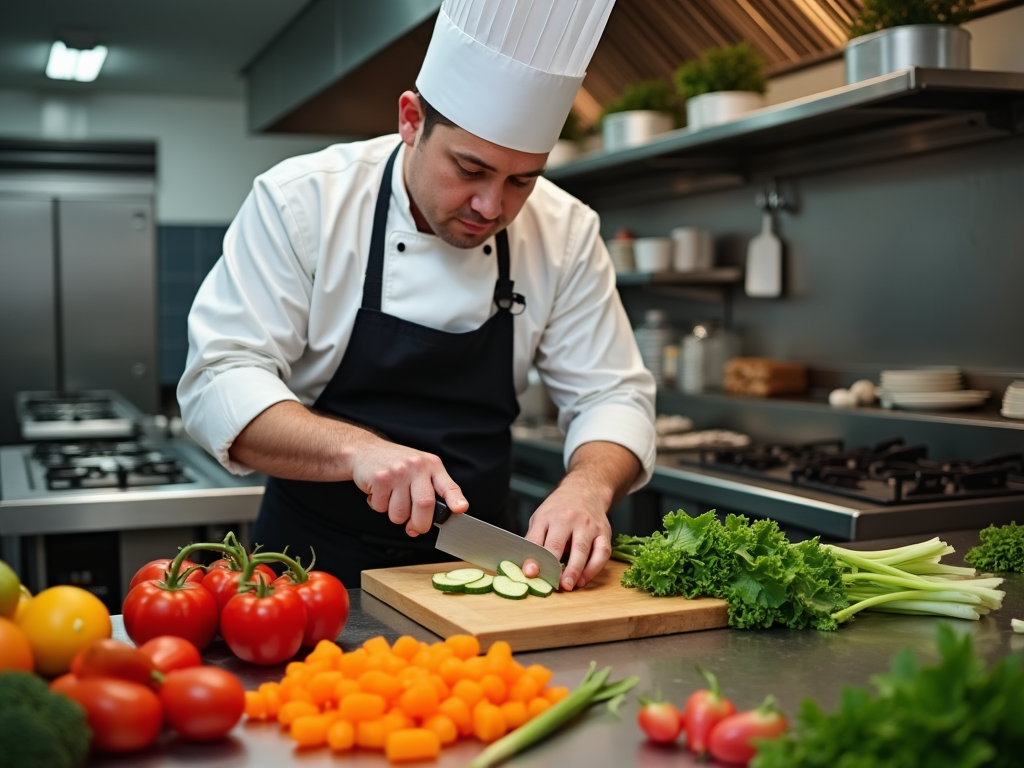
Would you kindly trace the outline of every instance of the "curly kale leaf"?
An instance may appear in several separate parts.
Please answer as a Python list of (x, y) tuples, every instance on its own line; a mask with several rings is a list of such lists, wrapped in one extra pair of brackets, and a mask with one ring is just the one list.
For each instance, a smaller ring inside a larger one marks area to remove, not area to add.
[(1024, 572), (1024, 526), (1018, 526), (1014, 521), (1001, 527), (990, 526), (979, 533), (982, 544), (969, 550), (965, 556), (965, 562), (984, 572), (1002, 572), (1007, 571)]

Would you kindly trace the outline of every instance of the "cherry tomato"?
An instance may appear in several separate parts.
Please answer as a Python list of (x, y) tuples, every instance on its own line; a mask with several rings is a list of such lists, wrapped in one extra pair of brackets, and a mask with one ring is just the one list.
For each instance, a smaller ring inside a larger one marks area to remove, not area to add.
[(245, 693), (242, 685), (236, 676), (221, 668), (210, 666), (200, 666), (168, 672), (158, 694), (169, 724), (183, 738), (198, 741), (208, 741), (224, 737), (239, 721), (245, 709)]
[(31, 646), (25, 633), (13, 622), (5, 618), (0, 617), (0, 671), (9, 670), (19, 670), (32, 672), (34, 668), (34, 659)]
[[(218, 606), (218, 614), (222, 611), (227, 602), (238, 593), (238, 586), (242, 575), (242, 571), (234, 571), (225, 566), (216, 567), (212, 566), (203, 579), (202, 584), (213, 596)], [(268, 584), (274, 581), (276, 574), (266, 566), (261, 564), (256, 566), (256, 572), (254, 578), (263, 578)]]
[(688, 749), (703, 756), (708, 750), (708, 738), (713, 727), (723, 719), (735, 713), (735, 707), (729, 700), (721, 697), (717, 678), (710, 672), (698, 666), (698, 670), (709, 682), (712, 688), (695, 691), (687, 700), (682, 716), (682, 723), (687, 735), (686, 740)]
[(34, 597), (19, 615), (18, 624), (27, 637), (32, 648), (37, 672), (49, 678), (67, 672), (74, 656), (82, 647), (97, 638), (110, 637), (112, 629), (109, 612), (99, 598), (86, 590), (73, 586), (61, 585), (48, 588)]
[(674, 742), (682, 731), (681, 716), (675, 706), (668, 702), (646, 702), (642, 701), (642, 706), (638, 714), (638, 724), (650, 741), (659, 744), (665, 744)]
[(763, 705), (758, 709), (731, 715), (717, 723), (711, 731), (708, 741), (709, 751), (716, 760), (731, 765), (747, 765), (758, 751), (751, 741), (759, 739), (771, 739), (785, 733), (788, 723), (775, 706), (773, 698), (769, 696)]
[[(161, 581), (165, 578), (165, 574), (173, 559), (156, 559), (141, 567), (133, 577), (129, 585), (129, 592), (141, 583), (152, 580)], [(201, 582), (204, 576), (203, 570), (199, 568), (188, 575), (186, 582)], [(181, 572), (199, 564), (185, 559), (181, 566)]]
[(318, 571), (307, 571), (308, 580), (300, 584), (295, 584), (290, 574), (285, 574), (275, 581), (274, 585), (291, 585), (304, 603), (307, 615), (306, 626), (302, 642), (302, 646), (313, 647), (321, 640), (325, 639), (333, 642), (341, 632), (347, 619), (350, 606), (348, 593), (341, 581), (329, 573)]
[(306, 611), (303, 601), (292, 588), (284, 586), (270, 588), (270, 593), (263, 597), (256, 594), (238, 594), (229, 601), (221, 615), (221, 634), (231, 650), (240, 658), (251, 663), (265, 665), (278, 664), (294, 656), (301, 646), (306, 624)]
[(79, 678), (108, 677), (127, 680), (144, 685), (151, 685), (154, 680), (153, 674), (156, 668), (149, 657), (130, 645), (111, 639), (97, 639), (83, 647), (71, 662), (71, 672)]
[(199, 651), (193, 644), (184, 638), (168, 635), (162, 635), (154, 638), (139, 646), (138, 650), (143, 654), (149, 657), (158, 671), (164, 674), (174, 670), (200, 666), (202, 663)]
[(157, 695), (148, 687), (128, 681), (111, 678), (89, 678), (70, 681), (61, 684), (59, 692), (78, 702), (86, 710), (88, 723), (93, 733), (92, 745), (94, 749), (106, 752), (132, 752), (142, 749), (154, 742), (161, 730), (163, 722), (163, 711)]
[(213, 597), (199, 582), (184, 583), (180, 588), (172, 590), (164, 589), (159, 581), (147, 581), (138, 585), (128, 593), (123, 606), (124, 627), (130, 638), (137, 644), (142, 644), (155, 637), (163, 635), (172, 635), (184, 638), (201, 650), (210, 642), (217, 628), (217, 607)]
[(79, 679), (75, 674), (68, 672), (52, 680), (49, 685), (50, 690), (54, 692), (64, 694), (69, 687), (77, 684)]

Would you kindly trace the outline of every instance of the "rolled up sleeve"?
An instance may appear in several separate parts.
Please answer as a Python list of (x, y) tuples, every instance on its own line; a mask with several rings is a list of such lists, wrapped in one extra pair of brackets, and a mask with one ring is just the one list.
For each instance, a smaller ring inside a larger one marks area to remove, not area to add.
[(554, 308), (537, 350), (535, 364), (559, 411), (559, 426), (565, 434), (564, 457), (566, 465), (577, 448), (587, 442), (606, 441), (620, 445), (631, 451), (641, 462), (643, 470), (631, 490), (641, 489), (650, 479), (655, 465), (655, 383), (652, 375), (643, 365), (630, 324), (617, 293), (613, 266), (600, 235), (597, 214), (581, 207), (576, 233), (569, 243), (571, 251), (559, 284)]

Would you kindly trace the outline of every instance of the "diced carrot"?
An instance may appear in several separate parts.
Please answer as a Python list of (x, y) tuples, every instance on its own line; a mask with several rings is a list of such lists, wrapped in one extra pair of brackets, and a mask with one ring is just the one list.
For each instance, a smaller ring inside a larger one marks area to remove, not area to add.
[(511, 663), (512, 655), (512, 650), (510, 645), (507, 641), (497, 640), (489, 648), (486, 655), (488, 659), (504, 659)]
[(268, 718), (276, 718), (283, 702), (281, 698), (281, 684), (276, 682), (264, 682), (257, 688), (263, 697)]
[(448, 715), (442, 714), (435, 714), (423, 722), (423, 728), (433, 731), (438, 737), (443, 746), (447, 746), (456, 742), (459, 737), (459, 732), (454, 722)]
[(304, 684), (297, 682), (293, 679), (285, 678), (281, 685), (280, 692), (280, 696), (282, 703), (297, 701), (312, 703), (312, 695)]
[(252, 719), (266, 719), (268, 715), (265, 698), (261, 692), (257, 691), (245, 691), (245, 712), (246, 716)]
[(336, 670), (331, 670), (318, 673), (308, 682), (307, 687), (311, 695), (313, 703), (321, 706), (330, 702), (337, 702), (336, 688), (338, 683), (344, 679), (342, 673)]
[(333, 659), (341, 657), (343, 653), (342, 649), (334, 641), (323, 639), (317, 643), (312, 652), (306, 658), (307, 661), (320, 658)]
[(540, 694), (542, 687), (532, 675), (524, 674), (520, 679), (513, 684), (509, 690), (508, 697), (509, 700), (527, 702)]
[(546, 689), (540, 694), (552, 703), (556, 703), (567, 697), (570, 692), (567, 686), (554, 686)]
[(368, 670), (361, 675), (358, 680), (361, 689), (366, 692), (380, 695), (389, 702), (393, 701), (400, 695), (404, 688), (401, 682), (394, 676), (379, 670)]
[(437, 659), (437, 663), (439, 666), (441, 662), (447, 659), (456, 657), (454, 649), (450, 646), (442, 642), (438, 642), (431, 646), (430, 652), (432, 656)]
[(451, 688), (438, 674), (433, 673), (429, 675), (429, 681), (434, 687), (437, 693), (439, 701), (448, 697), (451, 693)]
[(508, 684), (511, 685), (518, 681), (525, 672), (525, 668), (513, 659), (505, 670), (502, 675)]
[(444, 641), (446, 645), (450, 646), (454, 652), (455, 656), (463, 660), (478, 656), (480, 652), (480, 644), (476, 637), (468, 635), (454, 635), (449, 637)]
[(415, 666), (409, 665), (398, 672), (395, 676), (402, 684), (405, 689), (418, 682), (422, 682), (425, 679), (429, 678), (431, 673), (427, 670)]
[(278, 715), (278, 719), (281, 724), (286, 726), (290, 726), (294, 720), (301, 716), (314, 715), (320, 715), (320, 708), (310, 702), (298, 701), (291, 701), (282, 705)]
[(495, 674), (486, 674), (481, 678), (480, 683), (486, 697), (492, 704), (501, 704), (506, 700), (507, 694), (507, 686), (503, 679)]
[(362, 691), (358, 681), (344, 678), (336, 683), (334, 700), (339, 703), (347, 696), (354, 693), (358, 693)]
[(327, 737), (327, 742), (330, 748), (335, 751), (349, 751), (355, 746), (355, 729), (352, 723), (342, 719), (334, 722), (328, 730)]
[(443, 660), (438, 667), (437, 673), (449, 687), (463, 677), (464, 671), (464, 662), (457, 657), (454, 657)]
[(393, 654), (389, 654), (383, 667), (383, 670), (391, 674), (396, 674), (409, 666), (409, 662), (403, 658)]
[(384, 715), (384, 719), (387, 723), (389, 732), (403, 729), (416, 727), (415, 721), (400, 708), (396, 707), (390, 710)]
[(306, 667), (300, 678), (301, 682), (306, 683), (317, 674), (324, 671), (329, 671), (338, 667), (333, 659), (321, 657), (313, 660), (305, 662)]
[(409, 662), (411, 665), (430, 671), (430, 666), (432, 658), (429, 647), (417, 652)]
[(300, 747), (308, 748), (321, 746), (327, 743), (327, 734), (331, 724), (330, 719), (321, 715), (308, 715), (296, 718), (291, 725), (290, 734)]
[(452, 687), (452, 695), (463, 700), (471, 709), (484, 697), (485, 693), (481, 684), (471, 680), (465, 679), (459, 681)]
[(405, 713), (414, 718), (424, 719), (436, 713), (439, 703), (438, 695), (433, 685), (429, 681), (414, 685), (400, 695), (397, 703)]
[(517, 728), (525, 723), (529, 718), (526, 704), (522, 701), (518, 700), (509, 701), (501, 705), (501, 709), (505, 717), (507, 726), (511, 730)]
[(397, 639), (392, 648), (392, 652), (396, 655), (408, 661), (420, 651), (419, 641), (408, 635), (403, 635)]
[(551, 670), (541, 665), (534, 664), (526, 668), (525, 673), (531, 676), (537, 682), (540, 689), (543, 689), (551, 681), (553, 674)]
[(455, 724), (460, 736), (467, 737), (473, 733), (473, 721), (471, 709), (464, 700), (456, 696), (452, 696), (440, 703), (438, 708), (440, 713), (449, 717)]
[(343, 718), (353, 722), (358, 722), (378, 719), (382, 717), (387, 708), (387, 703), (382, 696), (372, 693), (354, 693), (345, 697), (341, 703), (339, 709)]
[(507, 725), (502, 709), (488, 702), (481, 702), (473, 711), (473, 717), (474, 733), (478, 739), (486, 743), (490, 743), (505, 735), (507, 731)]
[(547, 698), (541, 697), (535, 697), (528, 702), (527, 709), (529, 715), (531, 719), (539, 714), (548, 708), (553, 704)]
[(383, 717), (373, 720), (364, 720), (357, 723), (355, 733), (355, 742), (357, 746), (368, 749), (384, 750), (385, 745), (388, 733), (387, 729), (387, 725)]
[(326, 718), (330, 725), (337, 721), (343, 719), (340, 710), (335, 708), (328, 708), (323, 711), (322, 716)]
[(348, 679), (357, 679), (366, 669), (366, 665), (369, 655), (365, 649), (360, 648), (351, 652), (343, 654), (338, 663), (338, 667)]
[(376, 636), (363, 642), (362, 646), (369, 654), (382, 653), (390, 653), (391, 649), (391, 646), (383, 636)]
[(441, 753), (441, 742), (437, 734), (427, 729), (420, 728), (396, 731), (388, 735), (386, 745), (386, 755), (389, 761), (393, 763), (413, 762), (434, 759)]
[(478, 680), (489, 671), (488, 669), (487, 658), (478, 656), (464, 660), (463, 671), (465, 679)]
[(285, 670), (285, 677), (294, 678), (301, 678), (306, 669), (307, 664), (303, 661), (292, 661), (287, 664)]

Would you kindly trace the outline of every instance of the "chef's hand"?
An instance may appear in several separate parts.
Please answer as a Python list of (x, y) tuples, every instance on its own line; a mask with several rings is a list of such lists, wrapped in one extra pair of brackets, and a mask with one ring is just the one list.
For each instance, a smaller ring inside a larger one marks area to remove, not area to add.
[[(611, 555), (611, 527), (607, 518), (607, 503), (597, 492), (586, 495), (573, 484), (562, 483), (540, 506), (531, 517), (526, 539), (544, 547), (561, 559), (565, 550), (569, 549), (568, 560), (561, 577), (560, 589), (568, 591), (576, 586), (583, 587), (601, 571)], [(539, 564), (529, 558), (523, 565), (524, 576), (534, 577), (539, 574)]]
[(379, 439), (366, 442), (352, 457), (352, 478), (356, 485), (367, 494), (367, 502), (374, 511), (387, 514), (392, 523), (405, 525), (407, 534), (414, 537), (429, 531), (432, 525), (436, 496), (441, 496), (453, 513), (464, 513), (469, 506), (460, 488), (447, 473), (438, 456)]

